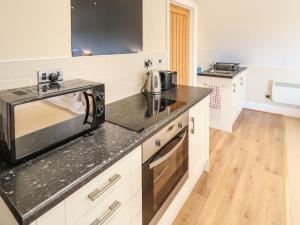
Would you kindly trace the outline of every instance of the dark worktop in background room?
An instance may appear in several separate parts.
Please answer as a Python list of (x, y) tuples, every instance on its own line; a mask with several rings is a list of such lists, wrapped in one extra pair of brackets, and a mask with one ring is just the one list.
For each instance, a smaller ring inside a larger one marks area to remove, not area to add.
[(196, 74), (201, 77), (202, 76), (207, 76), (212, 77), (223, 78), (232, 79), (238, 75), (242, 72), (246, 70), (248, 68), (246, 67), (240, 67), (239, 70), (232, 72), (234, 73), (229, 76), (227, 75), (222, 75), (210, 73), (206, 73), (210, 70), (206, 70), (199, 73)]
[(183, 102), (185, 102), (184, 106), (171, 113), (152, 126), (139, 133), (135, 132), (107, 122), (102, 125), (99, 129), (93, 131), (93, 135), (79, 138), (72, 141), (56, 149), (35, 158), (25, 163), (12, 167), (7, 165), (0, 159), (0, 195), (6, 203), (19, 223), (20, 224), (28, 224), (35, 220), (105, 170), (140, 145), (151, 136), (204, 98), (210, 94), (211, 90), (202, 88), (185, 86), (180, 86), (162, 94), (162, 97)]

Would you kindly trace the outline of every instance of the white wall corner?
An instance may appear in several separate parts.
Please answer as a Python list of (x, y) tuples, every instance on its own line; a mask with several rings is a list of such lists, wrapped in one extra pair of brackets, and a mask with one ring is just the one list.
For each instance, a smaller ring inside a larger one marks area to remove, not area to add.
[(290, 117), (299, 118), (300, 118), (300, 108), (292, 108), (281, 106), (276, 105), (272, 104), (259, 103), (255, 102), (247, 101), (244, 107), (244, 108), (254, 110), (271, 113), (278, 114)]

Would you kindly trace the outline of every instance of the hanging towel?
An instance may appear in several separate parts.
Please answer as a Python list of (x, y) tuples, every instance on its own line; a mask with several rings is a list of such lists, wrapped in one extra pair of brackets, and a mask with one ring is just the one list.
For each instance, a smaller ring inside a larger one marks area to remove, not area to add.
[(214, 84), (208, 84), (208, 88), (212, 90), (212, 92), (210, 96), (210, 107), (214, 109), (221, 110), (222, 94), (223, 89), (222, 85)]

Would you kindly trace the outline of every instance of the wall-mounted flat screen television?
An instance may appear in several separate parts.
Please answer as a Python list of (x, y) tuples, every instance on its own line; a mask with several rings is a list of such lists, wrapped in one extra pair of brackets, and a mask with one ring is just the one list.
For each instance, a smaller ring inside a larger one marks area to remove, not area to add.
[(143, 0), (71, 0), (72, 40), (72, 55), (75, 56), (100, 55), (136, 53), (142, 51), (143, 43)]

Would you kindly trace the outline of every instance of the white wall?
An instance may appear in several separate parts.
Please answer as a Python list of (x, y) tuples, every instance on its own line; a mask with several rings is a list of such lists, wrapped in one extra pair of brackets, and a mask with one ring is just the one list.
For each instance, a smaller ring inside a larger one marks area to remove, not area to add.
[(16, 0), (0, 0), (0, 28), (1, 32), (0, 39), (0, 61), (29, 59), (38, 58), (64, 57), (71, 56), (71, 33), (70, 0), (28, 0), (24, 1)]
[[(114, 101), (139, 92), (144, 80), (145, 71), (143, 64), (145, 58), (153, 58), (154, 62), (154, 66), (152, 69), (166, 68), (166, 0), (144, 0), (143, 5), (143, 19), (144, 29), (143, 34), (144, 40), (144, 51), (138, 54), (84, 57), (71, 58), (71, 33), (70, 10), (70, 0), (27, 0), (25, 1), (13, 0), (8, 1), (0, 0), (0, 29), (1, 33), (0, 38), (0, 89), (14, 88), (22, 86), (31, 85), (36, 83), (36, 71), (43, 69), (53, 69), (60, 68), (64, 70), (67, 79), (79, 78), (92, 80), (105, 83), (108, 102)], [(159, 58), (163, 60), (162, 64), (158, 65)]]
[(198, 36), (197, 40), (198, 48), (197, 54), (198, 53), (197, 57), (198, 66), (199, 66), (204, 70), (209, 68), (209, 65), (217, 61), (218, 59), (217, 51), (215, 46), (211, 35), (209, 31), (207, 22), (208, 22), (205, 17), (203, 12), (203, 8), (198, 3)]
[(290, 80), (300, 83), (300, 15), (299, 11), (300, 5), (300, 1), (296, 0), (253, 0), (249, 1), (231, 0), (199, 0), (199, 8), (206, 23), (221, 61), (233, 61), (239, 62), (249, 67), (248, 76), (249, 81), (248, 100), (263, 103), (271, 103), (265, 99), (265, 95), (271, 92), (269, 84), (271, 80)]

